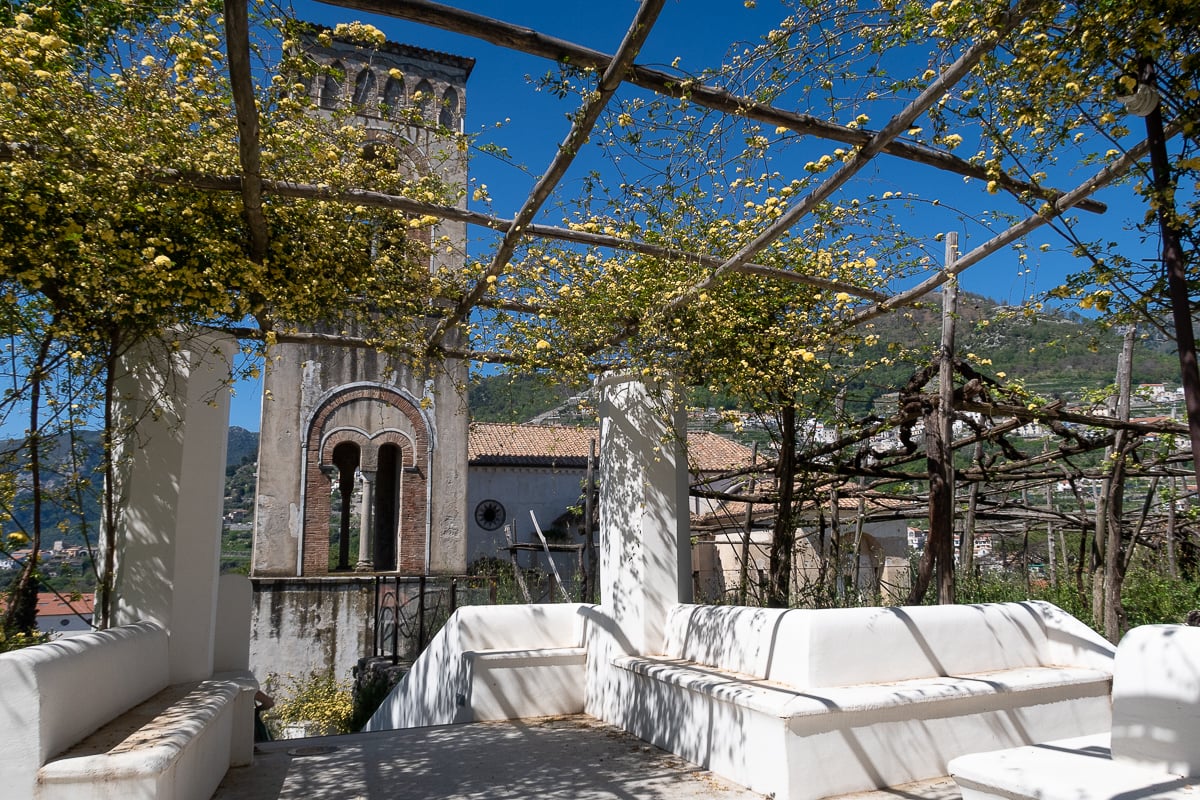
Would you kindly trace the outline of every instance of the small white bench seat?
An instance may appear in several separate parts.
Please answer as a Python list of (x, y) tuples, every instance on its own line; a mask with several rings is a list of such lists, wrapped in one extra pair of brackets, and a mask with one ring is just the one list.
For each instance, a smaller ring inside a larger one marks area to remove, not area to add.
[(234, 703), (243, 688), (239, 683), (227, 680), (213, 680), (171, 686), (121, 715), (43, 765), (37, 774), (41, 786), (98, 782), (117, 782), (123, 785), (126, 797), (167, 797), (158, 787), (167, 776), (190, 783), (212, 783), (214, 774), (222, 774), (227, 765), (208, 764), (196, 755), (202, 751), (194, 742), (202, 736), (233, 735)]
[(562, 603), (458, 608), (363, 728), (368, 731), (582, 713), (584, 706), (589, 652), (584, 645), (584, 611), (592, 606)]
[(1200, 798), (1200, 629), (1174, 625), (1151, 625), (1132, 629), (1118, 645), (1114, 666), (1111, 734), (1057, 740), (991, 752), (979, 752), (954, 759), (949, 768), (967, 800), (1115, 800), (1119, 798)]
[(1112, 760), (1108, 733), (963, 757), (952, 762), (951, 769), (965, 800), (1013, 800), (1017, 798), (1061, 799), (1082, 800), (1086, 798), (1137, 798), (1141, 800), (1196, 800), (1200, 795), (1200, 780), (1162, 772), (1131, 763)]
[(925, 678), (842, 687), (830, 687), (802, 691), (782, 683), (759, 679), (751, 675), (730, 673), (690, 661), (675, 659), (621, 656), (613, 660), (615, 666), (662, 682), (761, 712), (788, 719), (837, 711), (843, 713), (870, 712), (911, 705), (1042, 690), (1058, 691), (1067, 687), (1087, 687), (1091, 695), (1104, 696), (1108, 694), (1110, 674), (1102, 670), (1079, 667), (1048, 667), (1000, 670), (960, 675)]
[(248, 764), (252, 759), (253, 697), (258, 684), (248, 671), (221, 672), (206, 680), (169, 686), (168, 633), (160, 625), (144, 622), (84, 634), (0, 655), (0, 684), (6, 688), (6, 702), (0, 706), (0, 749), (9, 755), (0, 795), (27, 800), (208, 800), (230, 766)]

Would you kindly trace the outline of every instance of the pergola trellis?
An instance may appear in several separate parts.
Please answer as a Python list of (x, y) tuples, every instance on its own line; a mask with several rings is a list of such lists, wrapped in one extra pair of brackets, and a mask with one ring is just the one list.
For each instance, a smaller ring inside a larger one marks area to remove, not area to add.
[[(532, 239), (547, 239), (654, 256), (687, 259), (708, 269), (707, 275), (684, 290), (656, 312), (665, 315), (681, 309), (729, 274), (746, 274), (844, 292), (867, 302), (848, 318), (853, 326), (917, 301), (971, 266), (1072, 209), (1104, 211), (1090, 195), (1127, 173), (1151, 151), (1149, 140), (1136, 145), (1072, 190), (1063, 193), (1005, 175), (988, 175), (983, 168), (941, 150), (899, 138), (1038, 6), (1038, 0), (1019, 0), (997, 18), (987, 36), (972, 44), (921, 93), (875, 132), (842, 126), (802, 113), (786, 110), (698, 82), (681, 83), (676, 77), (635, 63), (636, 55), (655, 24), (665, 0), (643, 0), (616, 53), (609, 55), (503, 21), (423, 0), (327, 0), (330, 4), (435, 26), (539, 57), (596, 70), (601, 75), (595, 91), (586, 96), (558, 150), (512, 219), (361, 189), (335, 191), (318, 185), (267, 180), (262, 177), (258, 144), (258, 117), (251, 80), (249, 35), (245, 0), (225, 0), (228, 57), (240, 138), (241, 176), (166, 175), (162, 178), (212, 190), (240, 191), (249, 228), (251, 257), (257, 260), (266, 252), (268, 231), (262, 210), (263, 196), (327, 199), (455, 221), (501, 232), (501, 240), (484, 271), (433, 326), (426, 344), (428, 353), (497, 362), (512, 361), (512, 353), (446, 350), (442, 339), (480, 307), (501, 307), (521, 313), (537, 313), (532, 306), (486, 298), (489, 282), (505, 274), (520, 243)], [(855, 148), (841, 166), (805, 194), (753, 240), (728, 258), (680, 251), (647, 242), (535, 223), (534, 219), (563, 178), (618, 89), (626, 82), (668, 97), (687, 97), (691, 103)], [(898, 158), (972, 179), (993, 180), (1012, 194), (1045, 201), (1045, 206), (962, 256), (951, 259), (917, 285), (889, 296), (871, 289), (756, 263), (758, 256), (877, 157)], [(942, 442), (946, 462), (952, 449), (999, 437), (1020, 422), (1039, 421), (1123, 430), (1139, 436), (1150, 433), (1189, 434), (1189, 428), (1174, 424), (1141, 424), (1118, 419), (1070, 414), (1054, 406), (1039, 409), (962, 397), (939, 407), (940, 425), (948, 430), (951, 406), (1002, 421), (963, 440)], [(1000, 470), (977, 468), (959, 472), (952, 482), (1049, 479), (1072, 452), (1111, 444), (1111, 437), (1099, 437), (1092, 444), (1015, 462)], [(820, 457), (866, 440), (874, 429), (868, 426), (841, 440), (803, 455), (813, 469), (829, 469)], [(855, 466), (831, 470), (833, 481), (852, 475), (894, 478), (902, 458), (888, 468)], [(636, 322), (597, 348), (617, 345), (636, 330)], [(320, 334), (280, 334), (279, 340), (310, 339)], [(1180, 132), (1177, 125), (1166, 125), (1167, 138)], [(879, 425), (901, 424), (903, 415)], [(346, 337), (329, 337), (344, 344)]]

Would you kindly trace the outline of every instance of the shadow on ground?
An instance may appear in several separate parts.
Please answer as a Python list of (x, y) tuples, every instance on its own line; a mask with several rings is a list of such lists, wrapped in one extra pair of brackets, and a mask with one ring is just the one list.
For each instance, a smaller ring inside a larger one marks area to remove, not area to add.
[(495, 723), (482, 723), (275, 742), (261, 745), (253, 766), (231, 769), (213, 800), (370, 800), (400, 798), (407, 800), (470, 798), (558, 798), (584, 800), (611, 798), (647, 800), (761, 800), (762, 796), (735, 785), (586, 715)]

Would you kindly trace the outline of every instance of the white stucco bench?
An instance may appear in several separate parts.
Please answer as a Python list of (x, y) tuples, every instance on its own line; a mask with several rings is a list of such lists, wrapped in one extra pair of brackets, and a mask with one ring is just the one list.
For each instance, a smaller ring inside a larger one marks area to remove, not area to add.
[(1112, 647), (1090, 629), (1052, 605), (1040, 602), (968, 606), (795, 610), (679, 605), (669, 613), (663, 654), (656, 656), (617, 656), (612, 663), (628, 682), (620, 722), (636, 735), (755, 790), (791, 800), (818, 798), (945, 775), (949, 760), (964, 753), (1100, 731), (1109, 727)]
[(476, 607), (467, 606), (457, 609), (410, 670), (384, 701), (365, 727), (367, 731), (581, 713), (584, 707), (587, 653), (584, 643), (585, 611), (593, 606), (564, 603)]
[(1153, 625), (1132, 629), (1118, 645), (1114, 668), (1111, 734), (1101, 734), (954, 758), (949, 767), (966, 800), (1022, 800), (1110, 800), (1114, 798), (1200, 798), (1200, 629), (1171, 625)]
[(256, 684), (250, 673), (227, 673), (205, 681), (168, 686), (167, 632), (156, 624), (141, 623), (59, 640), (0, 655), (0, 751), (6, 754), (4, 797), (56, 800), (75, 798), (126, 800), (208, 800), (231, 764), (248, 764), (253, 756), (253, 698)]

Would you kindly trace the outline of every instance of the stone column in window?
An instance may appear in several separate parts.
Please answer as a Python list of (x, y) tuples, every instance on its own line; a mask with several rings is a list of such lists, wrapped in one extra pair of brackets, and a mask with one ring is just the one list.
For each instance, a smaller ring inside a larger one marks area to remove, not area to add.
[(361, 471), (362, 483), (360, 516), (359, 552), (355, 570), (359, 572), (370, 572), (374, 570), (372, 555), (374, 532), (374, 506), (373, 489), (375, 478), (375, 471)]

